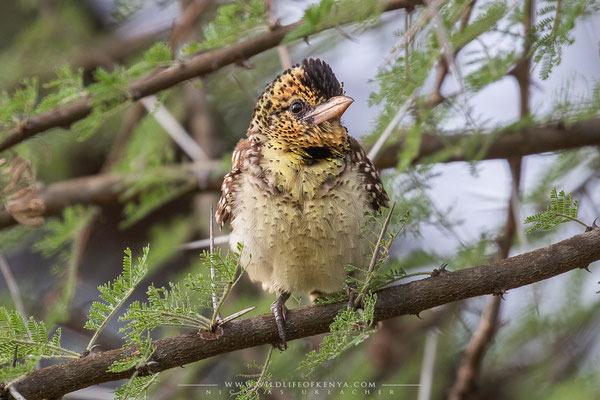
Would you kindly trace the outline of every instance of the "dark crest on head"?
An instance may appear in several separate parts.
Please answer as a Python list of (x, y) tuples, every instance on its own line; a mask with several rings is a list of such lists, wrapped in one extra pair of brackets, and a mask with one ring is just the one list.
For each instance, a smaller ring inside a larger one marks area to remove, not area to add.
[(321, 93), (324, 97), (328, 99), (336, 96), (343, 95), (343, 90), (342, 86), (336, 77), (329, 65), (319, 59), (306, 59), (302, 61), (301, 66), (305, 72), (304, 77), (306, 85)]

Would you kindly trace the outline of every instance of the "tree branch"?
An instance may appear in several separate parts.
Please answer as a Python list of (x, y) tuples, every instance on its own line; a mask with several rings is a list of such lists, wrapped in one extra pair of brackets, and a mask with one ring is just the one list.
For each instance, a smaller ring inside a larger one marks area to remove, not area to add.
[[(475, 140), (479, 141), (478, 145), (471, 144), (472, 152), (468, 152), (458, 144), (474, 138), (470, 135), (460, 134), (445, 136), (424, 133), (419, 154), (414, 161), (416, 163), (448, 147), (456, 147), (445, 162), (470, 161), (470, 153), (478, 153), (477, 149), (487, 146), (488, 150), (482, 155), (480, 159), (497, 159), (517, 157), (534, 154), (600, 144), (600, 118), (595, 118), (566, 127), (561, 121), (543, 126), (523, 128), (505, 131), (489, 143), (489, 135), (479, 135)], [(116, 203), (126, 188), (125, 177), (117, 174), (100, 174), (94, 176), (79, 178), (52, 184), (41, 190), (40, 197), (45, 206), (44, 216), (59, 214), (63, 208), (75, 204), (96, 204), (103, 205)], [(382, 151), (374, 164), (379, 169), (392, 168), (396, 166), (402, 143), (397, 143)], [(222, 177), (217, 175), (218, 165), (201, 171), (204, 180), (202, 185), (197, 187), (201, 190), (219, 190)], [(199, 171), (192, 165), (171, 167), (184, 178), (192, 179)], [(13, 225), (17, 221), (5, 210), (0, 210), (0, 229)]]
[[(540, 153), (569, 149), (586, 146), (595, 146), (600, 145), (600, 118), (594, 118), (567, 126), (561, 121), (541, 125), (507, 130), (500, 134), (493, 140), (493, 136), (485, 135), (474, 136), (465, 134), (447, 135), (423, 134), (419, 154), (413, 161), (417, 163), (423, 159), (447, 148), (452, 149), (443, 161), (448, 162), (473, 160), (473, 154), (478, 153), (487, 146), (487, 151), (480, 154), (480, 159), (506, 159)], [(375, 161), (375, 165), (378, 169), (391, 168), (395, 167), (398, 161), (397, 157), (403, 146), (403, 142), (398, 142), (383, 150)]]
[[(45, 206), (44, 215), (49, 216), (59, 214), (64, 208), (76, 204), (108, 205), (118, 203), (120, 196), (125, 193), (128, 188), (128, 183), (135, 179), (135, 174), (105, 173), (86, 177), (81, 177), (52, 184), (40, 190), (39, 198)], [(171, 167), (167, 167), (161, 171), (182, 180), (197, 181), (197, 188), (202, 191), (219, 190), (223, 177), (217, 174), (219, 170), (218, 162), (209, 161)], [(7, 210), (0, 210), (0, 229), (10, 226), (17, 223)]]
[[(404, 315), (415, 314), (434, 307), (460, 300), (520, 287), (544, 280), (577, 268), (585, 268), (591, 263), (600, 259), (600, 229), (595, 229), (547, 247), (506, 259), (495, 261), (489, 264), (461, 270), (381, 290), (375, 308), (375, 322)], [(279, 338), (272, 314), (258, 316), (229, 322), (214, 334), (188, 333), (155, 341), (156, 350), (152, 357), (154, 373), (237, 350), (276, 342)], [(135, 347), (108, 351), (33, 371), (19, 382), (14, 383), (13, 387), (28, 400), (59, 397), (65, 394), (88, 386), (129, 377), (134, 371), (115, 373), (107, 372), (108, 367), (114, 362), (132, 353)], [(337, 312), (346, 305), (344, 301), (332, 304), (304, 307), (290, 310), (287, 320), (288, 341), (327, 332)], [(146, 374), (150, 371), (140, 371), (140, 375)]]
[[(157, 93), (192, 78), (209, 74), (227, 65), (245, 60), (280, 44), (288, 33), (301, 26), (302, 20), (291, 24), (283, 26), (277, 26), (271, 31), (227, 47), (199, 54), (187, 61), (157, 73), (153, 73), (130, 84), (126, 99), (133, 101)], [(37, 134), (56, 127), (68, 128), (73, 123), (84, 118), (91, 113), (92, 109), (89, 97), (76, 103), (67, 106), (59, 107), (44, 113), (32, 117), (19, 123), (0, 144), (0, 152), (5, 150)], [(423, 3), (419, 0), (389, 0), (383, 8), (383, 12), (405, 8), (411, 8)], [(333, 28), (335, 24), (324, 26), (323, 30)], [(349, 19), (346, 23), (353, 22)]]

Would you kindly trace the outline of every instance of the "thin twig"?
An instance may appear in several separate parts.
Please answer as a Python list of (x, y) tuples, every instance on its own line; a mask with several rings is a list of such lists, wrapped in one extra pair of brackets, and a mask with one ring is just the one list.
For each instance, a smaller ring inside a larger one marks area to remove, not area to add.
[(367, 156), (369, 159), (374, 160), (377, 156), (379, 152), (394, 130), (401, 121), (406, 114), (413, 103), (418, 94), (419, 89), (415, 89), (404, 103), (399, 109), (395, 115), (379, 137), (376, 142), (370, 150)]
[[(202, 248), (206, 248), (211, 246), (211, 239), (210, 238), (206, 239), (203, 239), (185, 243), (177, 247), (181, 250), (192, 250)], [(229, 241), (230, 235), (224, 235), (215, 237), (212, 239), (213, 245), (220, 245), (227, 244)]]
[(186, 154), (194, 161), (199, 161), (208, 160), (209, 158), (202, 148), (195, 142), (185, 129), (169, 111), (166, 107), (158, 103), (156, 96), (150, 96), (140, 99), (140, 101), (151, 115), (155, 118), (158, 123)]
[[(216, 319), (220, 320), (221, 318), (218, 312), (219, 303), (215, 288), (216, 288), (216, 284), (213, 282), (216, 278), (216, 271), (214, 266), (211, 262), (210, 274), (212, 283), (211, 282), (212, 294), (211, 292), (212, 298), (213, 310), (216, 315)], [(215, 248), (214, 225), (214, 207), (212, 202), (210, 206), (209, 227), (209, 248), (210, 254), (214, 254)]]
[(16, 400), (27, 400), (26, 398), (19, 393), (13, 385), (11, 385), (7, 387), (12, 397)]
[(196, 23), (210, 1), (206, 0), (193, 0), (185, 7), (182, 3), (182, 12), (176, 23), (171, 30), (168, 41), (170, 49), (175, 52), (177, 48), (186, 38), (193, 29), (195, 24)]
[(438, 341), (438, 333), (435, 328), (431, 328), (426, 333), (422, 364), (421, 368), (419, 384), (418, 400), (429, 400), (431, 396), (433, 384), (434, 372)]
[(519, 196), (520, 177), (517, 181), (513, 173), (512, 178), (512, 182), (511, 199), (508, 206), (512, 208), (512, 213), (514, 221), (516, 232), (517, 237), (522, 247), (527, 248), (529, 243), (527, 237), (523, 222), (522, 224), (523, 219), (521, 216), (521, 202)]
[(160, 311), (160, 315), (162, 316), (185, 320), (194, 323), (193, 327), (198, 327), (199, 324), (203, 326), (210, 323), (210, 319), (209, 319), (201, 314), (196, 314), (196, 317), (191, 317), (191, 316), (174, 313), (167, 311)]
[(15, 307), (18, 312), (26, 319), (28, 318), (25, 309), (21, 294), (18, 285), (6, 258), (3, 252), (0, 249), (0, 270), (5, 280)]
[(587, 229), (591, 229), (592, 227), (589, 226), (582, 221), (578, 219), (568, 215), (560, 213), (554, 213), (555, 216), (562, 217), (571, 221), (579, 223), (581, 225)]
[[(397, 52), (408, 47), (410, 43), (412, 43), (414, 36), (426, 26), (431, 17), (431, 10), (427, 8), (421, 12), (421, 13), (415, 22), (409, 25), (401, 38), (392, 48), (383, 61), (380, 68), (385, 68), (391, 65)], [(445, 4), (449, 0), (435, 0), (434, 6), (438, 8)]]
[(492, 339), (496, 331), (496, 322), (498, 318), (500, 308), (501, 296), (492, 296), (489, 300), (485, 309), (481, 316), (480, 323), (470, 340), (464, 353), (461, 365), (458, 370), (456, 381), (451, 389), (448, 400), (460, 400), (467, 399), (473, 388), (485, 350)]
[(270, 345), (266, 358), (265, 362), (261, 370), (260, 374), (252, 387), (247, 393), (241, 393), (247, 397), (245, 398), (251, 398), (250, 395), (256, 392), (263, 386), (262, 382), (267, 372), (271, 362), (271, 358), (275, 347)]
[[(443, 55), (439, 62), (438, 62), (436, 79), (433, 92), (430, 96), (429, 105), (432, 107), (440, 103), (445, 99), (456, 97), (458, 94), (443, 96), (441, 92), (442, 86), (448, 74), (449, 68), (448, 64)], [(475, 0), (471, 0), (461, 19), (460, 32), (464, 32), (467, 26), (475, 4)], [(465, 42), (454, 48), (454, 59), (466, 44)]]
[[(464, 78), (460, 68), (456, 61), (455, 55), (455, 51), (450, 40), (449, 35), (439, 14), (438, 9), (430, 0), (423, 0), (430, 11), (434, 24), (436, 30), (436, 34), (442, 46), (444, 59), (454, 79), (459, 87), (458, 99), (462, 104), (464, 111), (465, 117), (468, 123), (475, 132), (479, 130), (474, 120), (471, 115), (471, 107), (467, 98), (465, 89)], [(468, 12), (472, 8), (468, 7), (466, 12)]]
[(219, 320), (219, 325), (222, 325), (228, 322), (238, 318), (242, 316), (255, 309), (256, 307), (257, 306), (253, 306), (251, 307), (250, 307), (234, 313), (226, 317)]
[(374, 275), (376, 265), (380, 255), (380, 251), (384, 237), (386, 233), (396, 204), (394, 203), (390, 209), (387, 215), (378, 237), (377, 241), (374, 248), (369, 266), (367, 270), (365, 282), (360, 291), (356, 296), (354, 304), (357, 306), (363, 301), (366, 293), (369, 288), (370, 281), (371, 281)]
[(112, 308), (108, 314), (104, 319), (99, 327), (95, 331), (86, 348), (87, 351), (91, 351), (91, 350), (99, 336), (108, 323), (129, 297), (133, 293), (136, 288), (131, 288), (116, 305)]
[[(281, 66), (284, 71), (292, 67), (291, 57), (287, 45), (278, 45), (277, 50)], [(268, 20), (272, 27), (276, 27), (280, 24), (274, 12), (273, 7), (273, 0), (264, 0), (265, 6), (266, 11), (268, 15)]]

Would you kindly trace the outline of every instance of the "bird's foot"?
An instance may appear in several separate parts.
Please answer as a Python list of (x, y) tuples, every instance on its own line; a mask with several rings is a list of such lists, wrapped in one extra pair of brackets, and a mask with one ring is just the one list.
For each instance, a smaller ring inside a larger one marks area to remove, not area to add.
[(285, 350), (287, 349), (286, 334), (286, 324), (285, 326), (288, 310), (285, 305), (285, 301), (289, 298), (290, 294), (288, 293), (284, 293), (279, 296), (277, 300), (272, 303), (270, 308), (275, 318), (275, 323), (276, 321), (279, 337), (279, 342), (274, 345), (281, 351)]
[(347, 309), (357, 311), (355, 310), (362, 309), (364, 306), (362, 297), (360, 300), (357, 305), (357, 288), (356, 284), (352, 283), (348, 283), (346, 291), (348, 298)]

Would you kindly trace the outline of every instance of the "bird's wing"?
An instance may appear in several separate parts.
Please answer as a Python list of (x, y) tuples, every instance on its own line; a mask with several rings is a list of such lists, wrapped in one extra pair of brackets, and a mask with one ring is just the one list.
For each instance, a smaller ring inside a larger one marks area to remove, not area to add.
[(357, 140), (351, 137), (350, 138), (350, 148), (351, 146), (350, 160), (353, 166), (358, 172), (364, 185), (365, 190), (371, 195), (372, 199), (371, 205), (373, 210), (377, 211), (382, 207), (389, 207), (389, 198), (382, 183), (379, 173), (367, 156), (365, 152)]
[(232, 170), (225, 175), (221, 188), (221, 197), (218, 203), (215, 215), (215, 220), (221, 227), (226, 223), (231, 221), (232, 214), (233, 200), (238, 187), (240, 177), (244, 167), (244, 161), (247, 157), (247, 153), (251, 147), (251, 142), (247, 139), (240, 139), (232, 154)]

